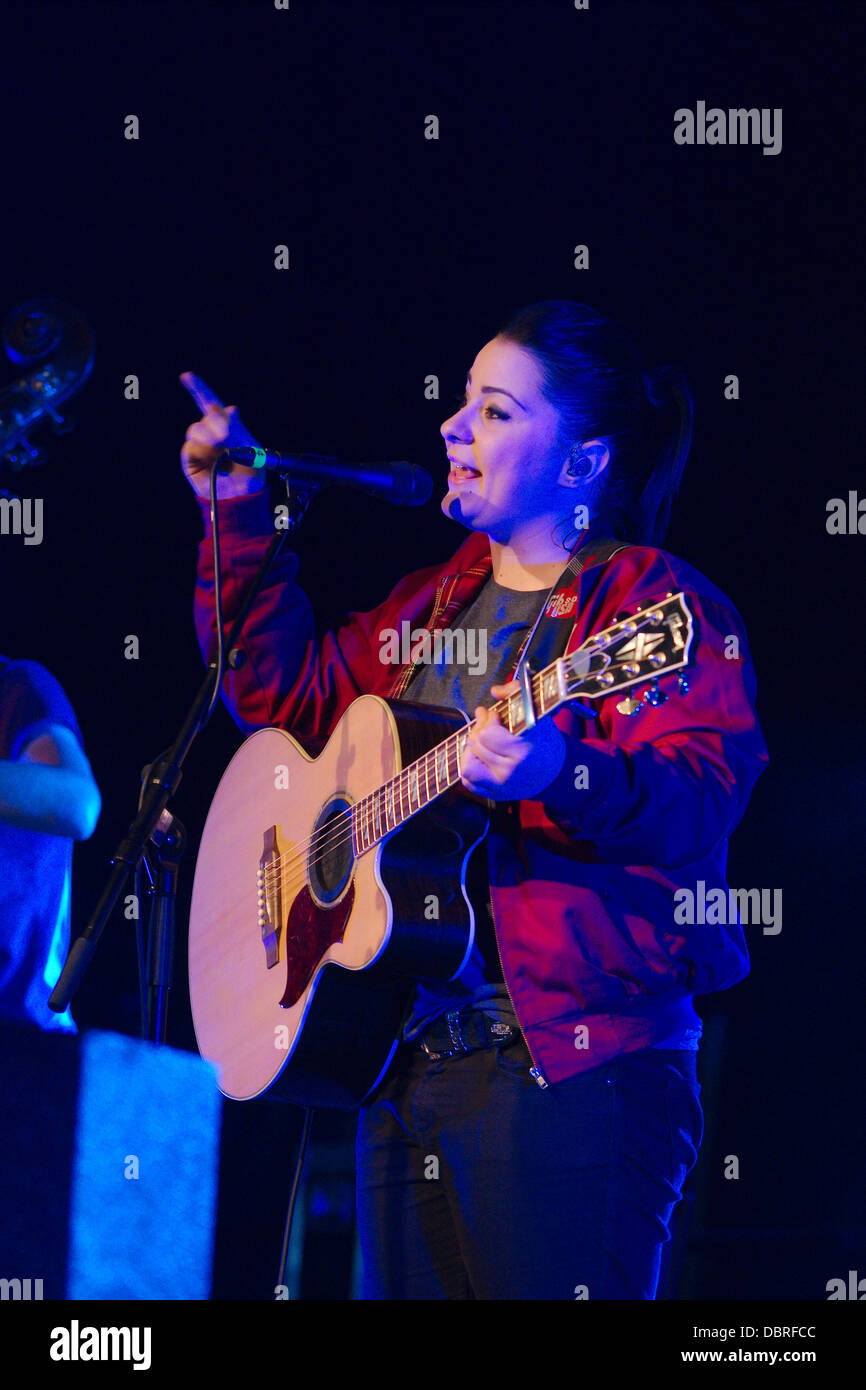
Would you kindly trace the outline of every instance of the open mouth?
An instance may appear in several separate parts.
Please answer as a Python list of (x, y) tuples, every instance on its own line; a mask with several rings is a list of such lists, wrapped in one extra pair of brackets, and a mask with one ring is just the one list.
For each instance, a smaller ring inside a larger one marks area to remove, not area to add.
[(459, 465), (452, 462), (448, 478), (449, 483), (456, 484), (481, 476), (478, 470), (464, 465)]

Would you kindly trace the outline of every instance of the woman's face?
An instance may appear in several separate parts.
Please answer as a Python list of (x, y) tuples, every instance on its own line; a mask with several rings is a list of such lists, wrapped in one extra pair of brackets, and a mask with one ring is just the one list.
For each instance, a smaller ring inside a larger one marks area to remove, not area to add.
[(532, 353), (502, 338), (493, 338), (477, 355), (467, 379), (466, 393), (457, 412), (440, 426), (450, 461), (446, 495), (440, 504), (444, 514), (503, 543), (509, 543), (520, 526), (544, 518), (555, 522), (570, 515), (574, 495), (558, 481), (565, 470), (569, 446), (560, 440), (561, 416), (541, 394), (541, 371)]

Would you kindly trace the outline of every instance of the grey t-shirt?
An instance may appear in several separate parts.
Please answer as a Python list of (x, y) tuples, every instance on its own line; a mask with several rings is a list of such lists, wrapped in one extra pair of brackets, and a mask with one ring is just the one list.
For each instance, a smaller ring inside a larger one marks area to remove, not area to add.
[[(476, 599), (460, 613), (449, 631), (454, 637), (431, 646), (429, 663), (419, 668), (403, 695), (408, 702), (458, 708), (472, 718), (476, 706), (496, 703), (489, 687), (507, 682), (522, 642), (533, 625), (549, 590), (516, 591), (504, 587), (489, 577)], [(476, 934), (472, 951), (459, 977), (451, 982), (423, 982), (419, 984), (403, 1027), (403, 1039), (410, 1041), (433, 1019), (459, 1006), (480, 1008), (500, 1022), (518, 1023), (505, 986), (493, 926), (487, 874), (486, 838), (472, 853), (467, 870), (466, 891), (475, 912)]]

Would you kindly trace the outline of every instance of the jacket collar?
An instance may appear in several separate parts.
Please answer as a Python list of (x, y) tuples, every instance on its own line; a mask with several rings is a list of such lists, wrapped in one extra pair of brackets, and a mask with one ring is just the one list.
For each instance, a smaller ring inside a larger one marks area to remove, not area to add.
[[(444, 629), (468, 605), (475, 599), (493, 570), (489, 538), (484, 532), (471, 532), (446, 564), (445, 570), (439, 576), (431, 610), (424, 627), (430, 632)], [(388, 693), (389, 698), (400, 698), (409, 684), (417, 667), (417, 663), (410, 663), (400, 669)], [(584, 531), (571, 554), (576, 554), (597, 536)], [(579, 576), (571, 575), (562, 592), (570, 592), (578, 585)]]

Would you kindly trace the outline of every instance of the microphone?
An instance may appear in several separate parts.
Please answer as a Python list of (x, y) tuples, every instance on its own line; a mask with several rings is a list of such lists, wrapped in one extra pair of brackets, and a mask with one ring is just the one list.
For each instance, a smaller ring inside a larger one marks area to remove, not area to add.
[(309, 487), (316, 490), (330, 486), (343, 486), (358, 489), (372, 495), (381, 497), (398, 506), (421, 506), (429, 500), (433, 489), (433, 478), (427, 471), (405, 461), (354, 465), (339, 462), (336, 458), (311, 454), (290, 455), (259, 447), (242, 446), (225, 449), (219, 459), (255, 468), (278, 472), (300, 488)]

